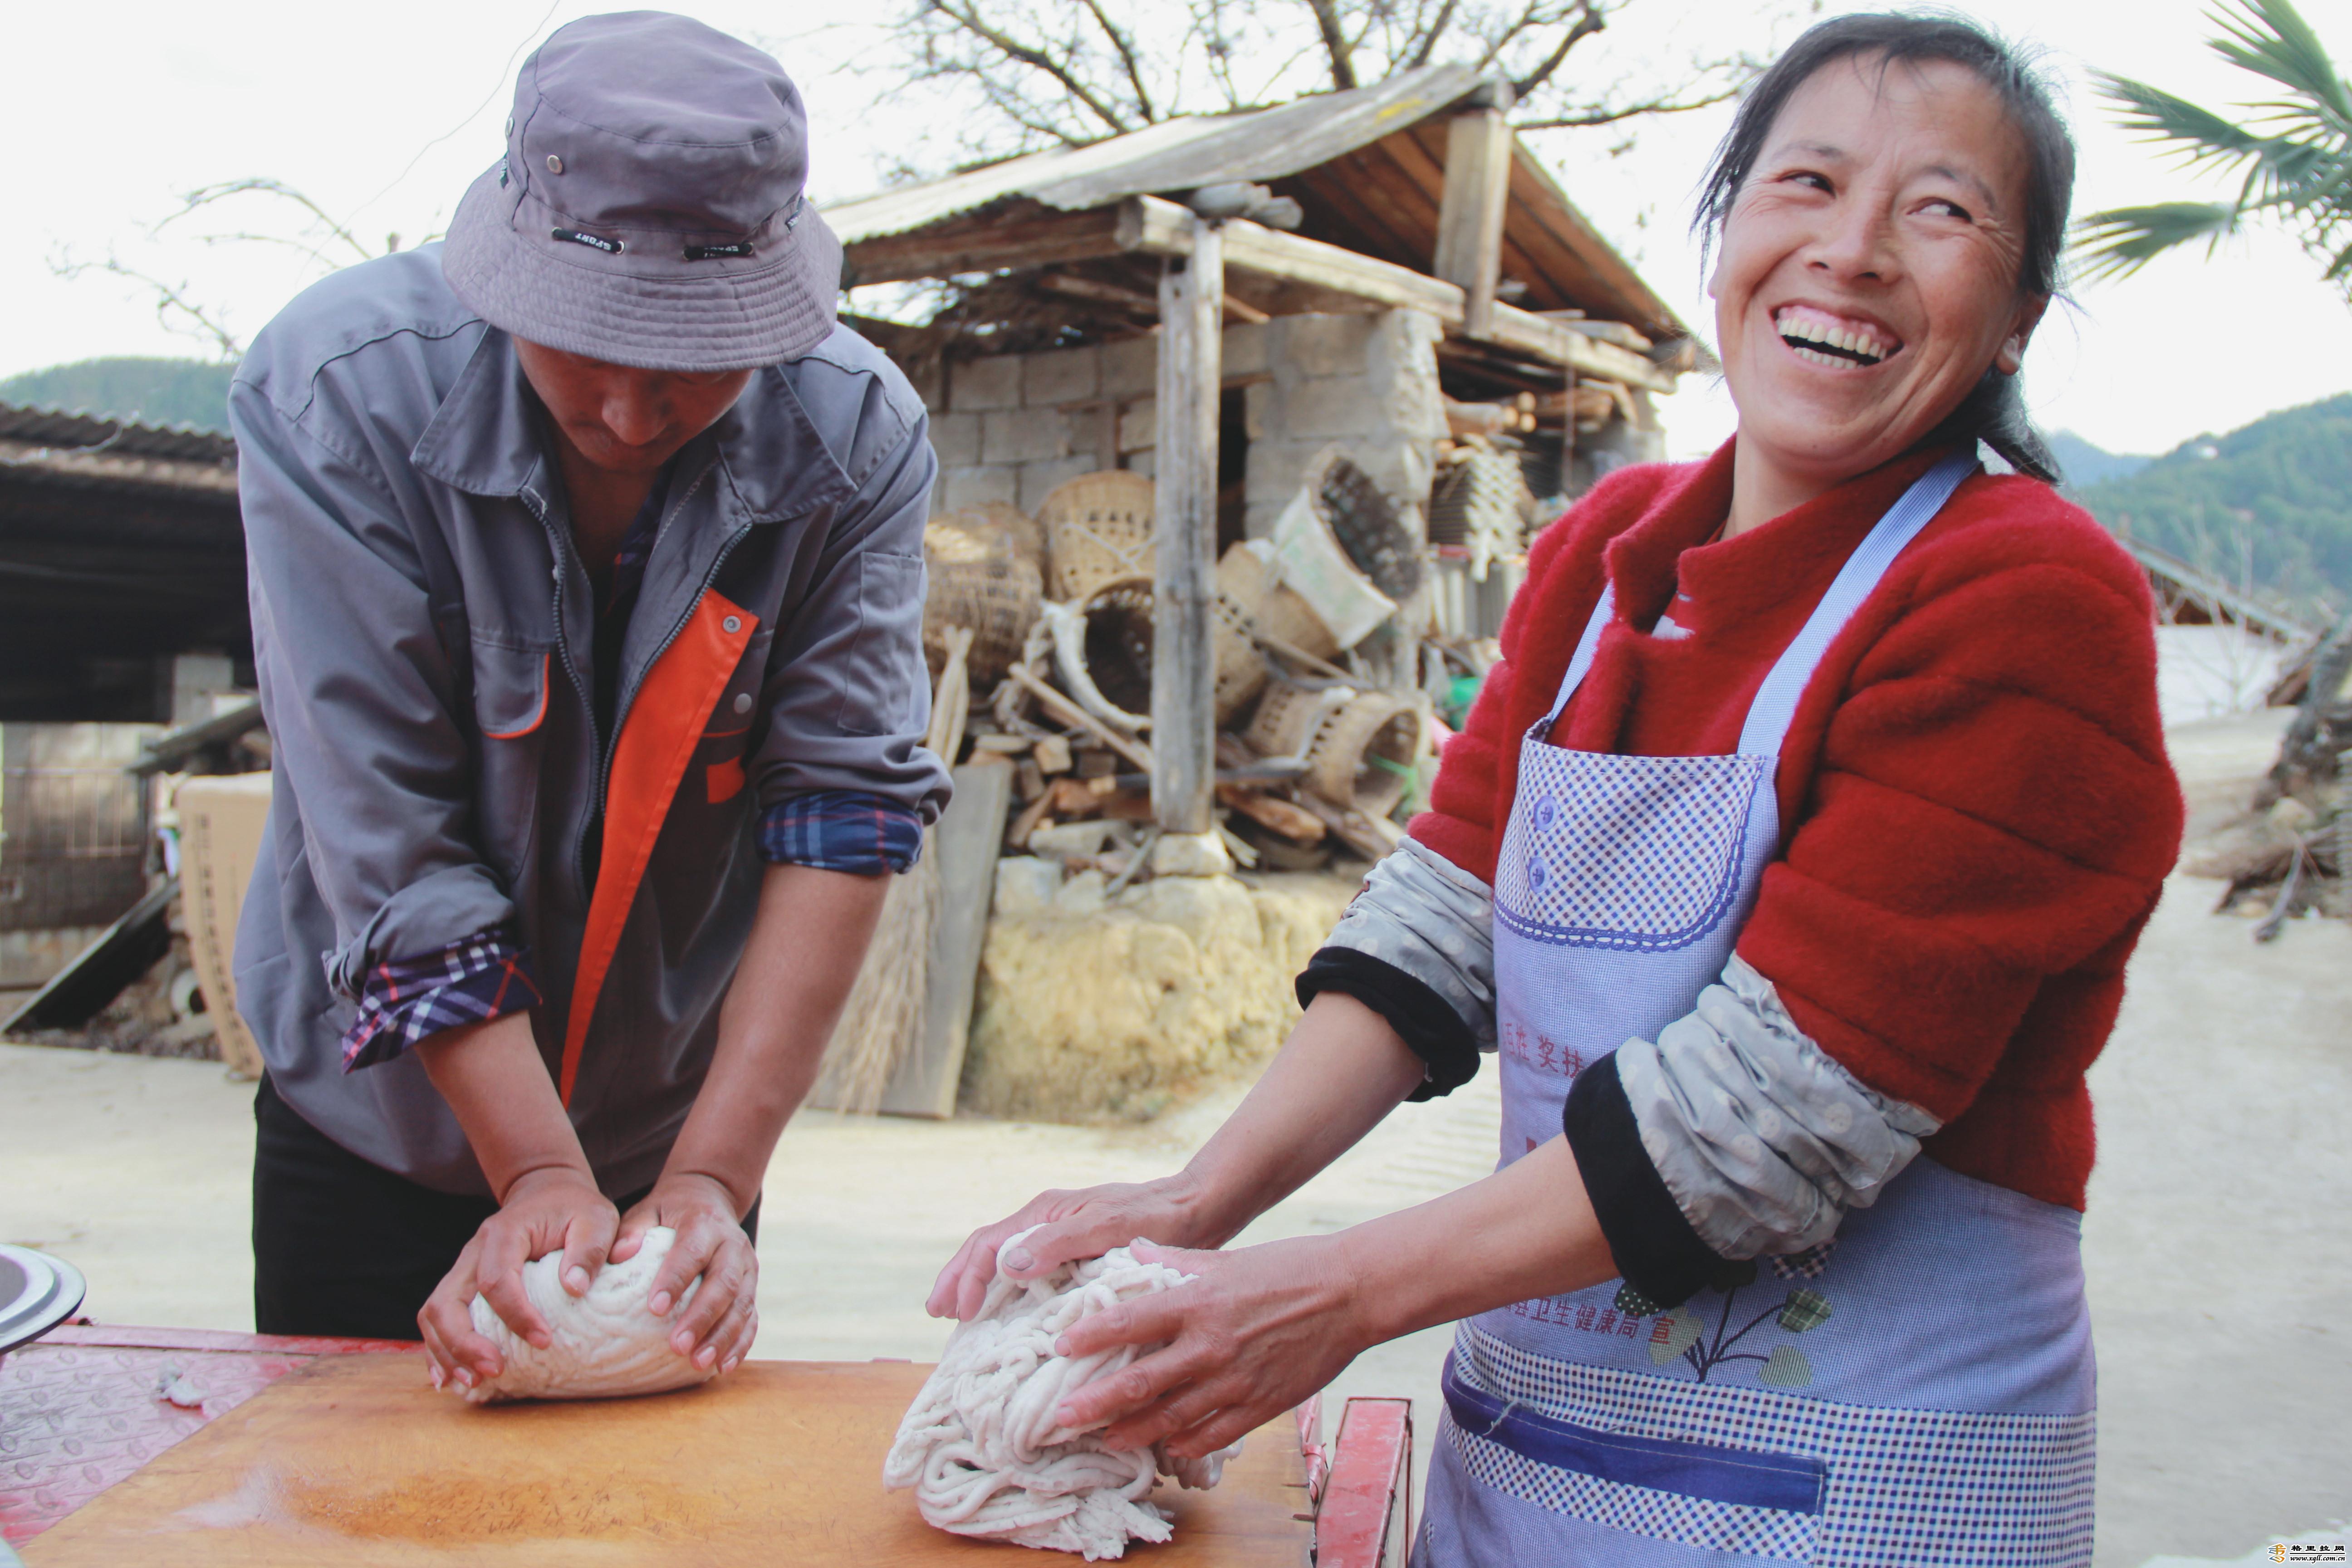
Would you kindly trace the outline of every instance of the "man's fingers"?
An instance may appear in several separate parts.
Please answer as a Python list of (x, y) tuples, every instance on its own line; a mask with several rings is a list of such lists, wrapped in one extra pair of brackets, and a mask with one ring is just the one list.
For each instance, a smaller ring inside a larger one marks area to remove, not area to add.
[[(689, 1283), (704, 1274), (728, 1237), (726, 1232), (732, 1229), (740, 1236), (740, 1229), (708, 1221), (679, 1226), (675, 1242), (655, 1275), (648, 1299), (648, 1308), (656, 1317), (667, 1317)], [(709, 1294), (710, 1282), (707, 1280), (697, 1305)]]
[(748, 1298), (751, 1270), (730, 1247), (719, 1250), (701, 1275), (702, 1285), (673, 1323), (670, 1342), (683, 1353), (691, 1354), (705, 1347), (727, 1312)]
[(618, 1216), (606, 1205), (575, 1211), (564, 1234), (563, 1254), (559, 1268), (559, 1277), (565, 1289), (574, 1296), (584, 1296), (613, 1251)]
[(693, 1352), (692, 1359), (697, 1366), (707, 1370), (718, 1367), (722, 1358), (730, 1354), (740, 1337), (743, 1326), (752, 1309), (749, 1292), (738, 1292), (726, 1310)]

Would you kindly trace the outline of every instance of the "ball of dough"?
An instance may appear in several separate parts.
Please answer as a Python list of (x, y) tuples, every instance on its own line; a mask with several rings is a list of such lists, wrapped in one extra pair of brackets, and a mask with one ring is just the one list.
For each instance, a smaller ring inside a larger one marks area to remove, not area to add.
[(1104, 1447), (1096, 1431), (1060, 1427), (1054, 1415), (1065, 1395), (1160, 1347), (1133, 1345), (1079, 1360), (1054, 1353), (1053, 1342), (1070, 1324), (1126, 1300), (1181, 1285), (1192, 1277), (1165, 1265), (1139, 1261), (1124, 1247), (1095, 1259), (1066, 1265), (1031, 1282), (1013, 1280), (999, 1269), (978, 1316), (954, 1329), (939, 1364), (903, 1420), (883, 1473), (888, 1489), (915, 1487), (919, 1510), (929, 1524), (953, 1533), (1081, 1554), (1089, 1561), (1121, 1558), (1129, 1541), (1166, 1542), (1172, 1529), (1167, 1515), (1148, 1500), (1162, 1474), (1195, 1489), (1213, 1487), (1239, 1443), (1197, 1459), (1174, 1459), (1160, 1447), (1116, 1452)]
[(557, 1251), (526, 1264), (521, 1271), (526, 1295), (551, 1325), (551, 1342), (545, 1350), (534, 1346), (511, 1331), (479, 1294), (469, 1306), (474, 1329), (497, 1346), (504, 1368), (499, 1375), (461, 1391), (468, 1402), (618, 1397), (665, 1392), (706, 1382), (717, 1373), (677, 1352), (667, 1342), (676, 1320), (700, 1289), (699, 1279), (691, 1283), (666, 1317), (654, 1315), (647, 1304), (656, 1271), (677, 1240), (674, 1229), (656, 1226), (646, 1233), (638, 1251), (625, 1262), (604, 1264), (584, 1295), (574, 1297), (560, 1282), (562, 1254)]

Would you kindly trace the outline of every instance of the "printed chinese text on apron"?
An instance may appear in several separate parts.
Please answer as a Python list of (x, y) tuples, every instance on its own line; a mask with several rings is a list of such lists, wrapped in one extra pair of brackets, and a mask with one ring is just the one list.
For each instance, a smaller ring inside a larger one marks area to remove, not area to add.
[[(1617, 1282), (1488, 1312), (1461, 1324), (1444, 1377), (1446, 1405), (1415, 1562), (1422, 1568), (1528, 1563), (1691, 1568), (1801, 1563), (1889, 1568), (1910, 1564), (2074, 1565), (2090, 1562), (2095, 1394), (2074, 1212), (1957, 1174), (1923, 1156), (1813, 1252), (1727, 1266), (1707, 1290), (1665, 1313), (1627, 1311)], [(1731, 756), (1645, 757), (1567, 752), (1545, 739), (1591, 666), (1613, 602), (1604, 590), (1549, 711), (1522, 742), (1518, 787), (1495, 875), (1495, 939), (1505, 1165), (1559, 1134), (1574, 1075), (1633, 1037), (1652, 1040), (1720, 975), (1779, 846), (1776, 760), (1800, 697), (1828, 644), (1975, 464), (1958, 453), (1912, 485), (1856, 551), (1762, 685)]]

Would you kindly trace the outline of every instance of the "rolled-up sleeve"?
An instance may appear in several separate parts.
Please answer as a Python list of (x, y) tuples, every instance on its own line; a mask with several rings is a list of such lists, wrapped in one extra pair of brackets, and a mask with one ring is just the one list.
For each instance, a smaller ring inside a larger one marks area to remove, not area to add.
[(764, 824), (776, 806), (795, 798), (848, 791), (889, 803), (927, 825), (936, 820), (950, 792), (947, 767), (923, 743), (929, 721), (930, 685), (920, 638), (925, 587), (922, 535), (936, 465), (923, 418), (908, 421), (903, 437), (880, 447), (853, 494), (837, 508), (808, 589), (785, 621), (770, 656), (763, 692), (769, 725), (747, 765)]
[(1363, 888), (1297, 983), (1302, 1007), (1326, 990), (1347, 994), (1381, 1016), (1425, 1064), (1425, 1079), (1411, 1098), (1422, 1100), (1449, 1092), (1475, 1077), (1481, 1050), (1492, 1050), (1496, 1040), (1491, 891), (1484, 882), (1410, 837), (1373, 868)]
[(309, 869), (333, 920), (337, 946), (320, 955), (332, 992), (357, 1005), (373, 973), (396, 959), (437, 953), (475, 933), (509, 929), (517, 912), (501, 879), (480, 858), (474, 840), (467, 736), (454, 716), (458, 678), (436, 628), (426, 573), (394, 497), (362, 454), (285, 416), (262, 388), (242, 379), (232, 389), (229, 416), (239, 450), (239, 489), (248, 548), (248, 587), (260, 694), (274, 760), (300, 805)]

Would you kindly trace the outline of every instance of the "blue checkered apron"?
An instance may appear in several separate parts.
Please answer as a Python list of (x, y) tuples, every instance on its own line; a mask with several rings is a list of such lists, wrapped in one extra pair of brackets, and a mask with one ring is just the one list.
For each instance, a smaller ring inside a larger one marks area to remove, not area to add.
[[(1813, 1252), (1728, 1266), (1693, 1300), (1662, 1313), (1609, 1285), (1489, 1311), (1461, 1324), (1444, 1374), (1445, 1408), (1415, 1561), (1419, 1568), (1518, 1564), (1732, 1568), (1746, 1564), (2085, 1564), (2090, 1562), (2095, 1403), (2075, 1212), (1963, 1176), (1922, 1157)], [(1956, 454), (1910, 487), (1852, 557), (1759, 690), (1733, 755), (1649, 758), (1571, 752), (1549, 744), (1549, 731), (1589, 670), (1613, 601), (1603, 592), (1550, 710), (1528, 734), (1493, 888), (1505, 1165), (1558, 1134), (1574, 1076), (1631, 1037), (1654, 1040), (1721, 973), (1780, 844), (1775, 765), (1799, 699), (1827, 646), (1974, 465)]]

